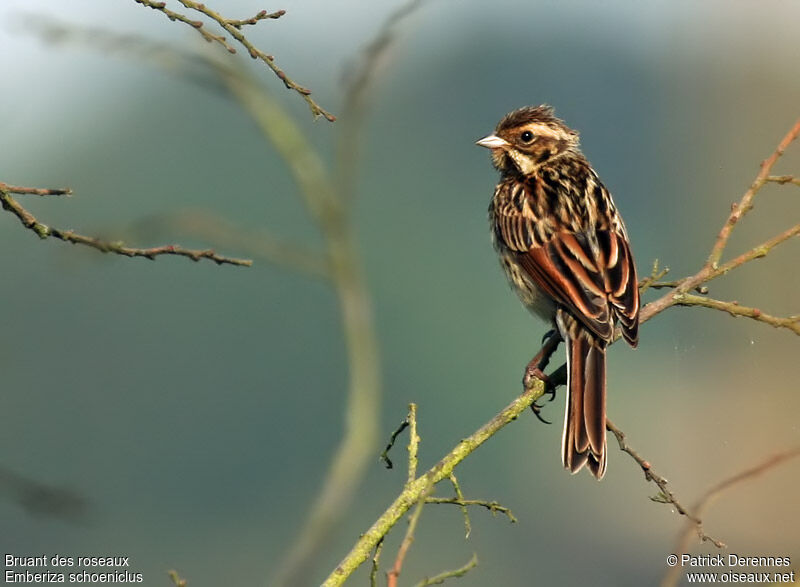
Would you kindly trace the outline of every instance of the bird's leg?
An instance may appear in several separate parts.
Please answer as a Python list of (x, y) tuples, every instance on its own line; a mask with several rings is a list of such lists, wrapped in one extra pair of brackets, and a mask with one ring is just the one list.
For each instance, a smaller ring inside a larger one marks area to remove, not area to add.
[[(547, 366), (552, 355), (555, 351), (562, 340), (560, 333), (556, 330), (550, 330), (543, 338), (543, 345), (540, 350), (531, 360), (526, 367), (523, 379), (523, 384), (525, 389), (529, 389), (532, 385), (534, 379), (538, 379), (544, 382), (545, 386), (545, 391), (550, 397), (551, 402), (555, 397), (555, 386), (551, 383), (549, 378), (543, 371)], [(541, 406), (534, 402), (530, 407), (539, 420), (546, 423), (550, 423), (540, 415)]]

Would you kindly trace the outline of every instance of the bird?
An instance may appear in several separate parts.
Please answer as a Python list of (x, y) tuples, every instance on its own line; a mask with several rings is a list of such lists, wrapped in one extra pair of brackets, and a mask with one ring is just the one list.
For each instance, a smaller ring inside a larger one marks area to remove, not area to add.
[(493, 133), (475, 143), (490, 150), (492, 163), (501, 174), (488, 209), (493, 245), (512, 288), (530, 312), (548, 322), (565, 343), (567, 368), (566, 403), (561, 455), (563, 466), (574, 474), (586, 466), (599, 481), (605, 475), (607, 464), (606, 427), (606, 349), (614, 338), (617, 326), (631, 347), (638, 345), (639, 297), (637, 274), (626, 229), (611, 195), (581, 151), (578, 133), (556, 117), (553, 108), (545, 104), (515, 109), (500, 120)]

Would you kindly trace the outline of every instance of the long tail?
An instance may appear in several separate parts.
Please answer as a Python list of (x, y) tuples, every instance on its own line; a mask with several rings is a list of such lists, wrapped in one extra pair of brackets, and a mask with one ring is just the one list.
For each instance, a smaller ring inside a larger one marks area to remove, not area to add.
[(562, 443), (562, 461), (565, 467), (573, 473), (577, 472), (586, 464), (598, 480), (602, 478), (606, 470), (606, 354), (603, 343), (584, 330), (580, 330), (573, 336), (564, 336), (567, 354), (567, 368), (568, 374), (565, 422)]

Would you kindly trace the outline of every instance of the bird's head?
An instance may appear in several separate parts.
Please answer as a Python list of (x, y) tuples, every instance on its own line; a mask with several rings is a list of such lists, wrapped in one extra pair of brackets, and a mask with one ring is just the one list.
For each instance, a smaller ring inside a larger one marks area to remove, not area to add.
[(578, 151), (579, 138), (577, 132), (569, 128), (559, 119), (555, 117), (552, 107), (546, 105), (523, 107), (508, 114), (499, 122), (493, 134), (478, 140), (476, 144), (490, 149), (494, 166), (503, 173), (529, 175), (542, 165), (572, 151)]

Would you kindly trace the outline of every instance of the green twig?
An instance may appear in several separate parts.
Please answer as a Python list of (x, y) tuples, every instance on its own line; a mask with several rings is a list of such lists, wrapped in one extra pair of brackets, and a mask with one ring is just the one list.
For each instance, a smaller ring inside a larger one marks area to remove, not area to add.
[(435, 585), (444, 583), (444, 581), (450, 578), (456, 578), (464, 576), (472, 569), (478, 565), (478, 561), (477, 554), (473, 553), (471, 559), (463, 566), (457, 569), (447, 571), (429, 578), (427, 578), (417, 584), (416, 587), (427, 587), (431, 585)]

